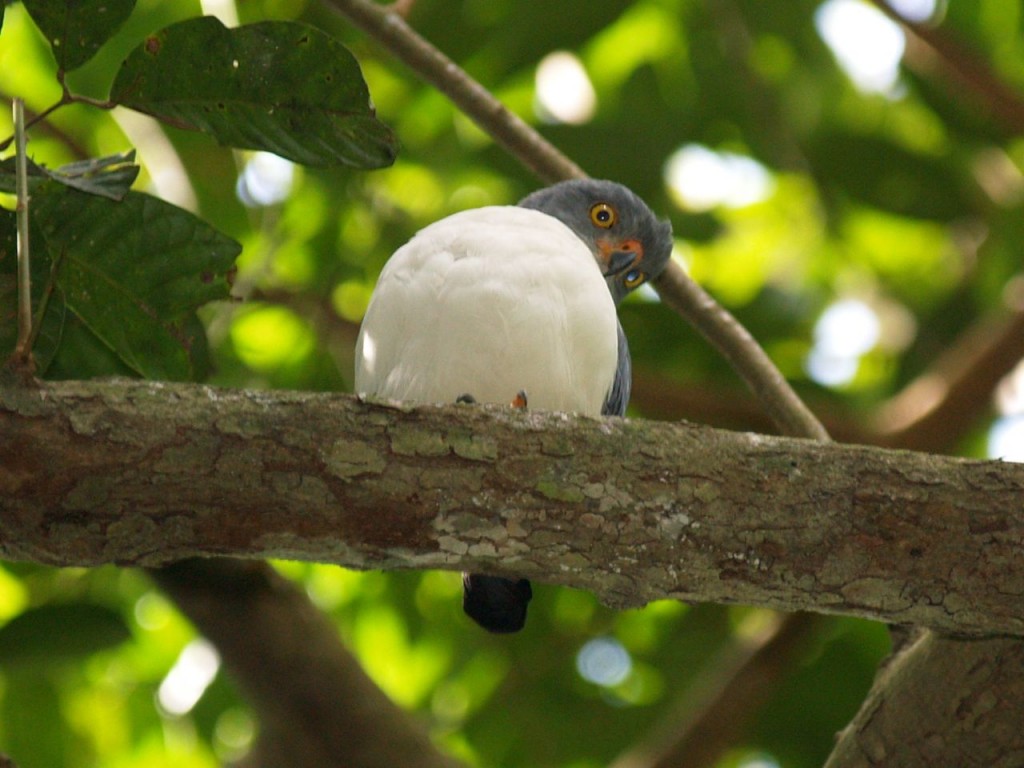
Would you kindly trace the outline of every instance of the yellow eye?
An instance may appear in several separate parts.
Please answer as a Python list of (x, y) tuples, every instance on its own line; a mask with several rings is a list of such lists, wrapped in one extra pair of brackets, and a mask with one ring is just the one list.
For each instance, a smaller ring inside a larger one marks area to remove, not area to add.
[(617, 222), (617, 215), (615, 209), (607, 203), (598, 203), (593, 206), (590, 211), (590, 217), (593, 224), (601, 228), (607, 229), (612, 227)]
[(627, 289), (634, 289), (645, 281), (646, 275), (641, 270), (633, 269), (626, 273), (623, 279), (624, 284)]

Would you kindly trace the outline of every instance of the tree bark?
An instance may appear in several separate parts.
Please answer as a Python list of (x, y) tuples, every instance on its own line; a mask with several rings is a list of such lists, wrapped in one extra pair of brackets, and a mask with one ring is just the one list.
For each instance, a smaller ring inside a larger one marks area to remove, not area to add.
[(953, 641), (923, 632), (919, 638), (883, 666), (872, 690), (854, 721), (843, 731), (825, 768), (873, 768), (877, 766), (957, 766), (961, 768), (1013, 768), (1024, 764), (1024, 732), (1021, 728), (1021, 703), (1024, 699), (1024, 642), (1008, 639)]
[(197, 555), (314, 560), (359, 568), (435, 568), (519, 575), (589, 590), (614, 606), (630, 606), (665, 597), (855, 615), (963, 634), (1024, 634), (1023, 466), (741, 434), (686, 425), (588, 418), (466, 406), (414, 407), (362, 402), (350, 396), (217, 390), (200, 386), (113, 381), (0, 387), (0, 556), (55, 565), (157, 565)]

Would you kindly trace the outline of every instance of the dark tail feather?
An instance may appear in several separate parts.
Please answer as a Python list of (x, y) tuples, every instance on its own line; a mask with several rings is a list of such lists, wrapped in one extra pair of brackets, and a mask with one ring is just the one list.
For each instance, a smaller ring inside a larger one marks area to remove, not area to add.
[(465, 613), (485, 629), (494, 633), (512, 633), (521, 630), (525, 623), (528, 603), (532, 597), (532, 589), (529, 581), (525, 579), (513, 580), (479, 574), (463, 573), (463, 608)]

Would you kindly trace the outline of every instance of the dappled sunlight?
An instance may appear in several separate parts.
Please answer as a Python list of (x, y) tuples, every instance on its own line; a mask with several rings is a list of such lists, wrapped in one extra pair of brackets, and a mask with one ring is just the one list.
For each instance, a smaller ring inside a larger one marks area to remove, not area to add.
[(245, 165), (236, 185), (236, 192), (240, 201), (248, 207), (255, 207), (276, 205), (286, 200), (291, 191), (295, 174), (295, 164), (269, 152), (256, 152), (247, 158)]
[(875, 347), (879, 340), (880, 330), (879, 318), (868, 304), (858, 299), (846, 298), (832, 304), (820, 315), (814, 329), (814, 344), (807, 359), (807, 370), (812, 379), (826, 386), (841, 386), (852, 380), (857, 371), (860, 357)]
[(251, 305), (247, 311), (240, 312), (231, 325), (230, 336), (236, 353), (243, 362), (259, 371), (270, 371), (280, 367), (300, 364), (314, 350), (314, 339), (311, 330), (303, 320), (285, 307)]
[(904, 52), (905, 40), (902, 30), (879, 10), (860, 0), (826, 0), (815, 13), (815, 24), (821, 37), (829, 46), (840, 64), (855, 85), (865, 92), (893, 95), (898, 82), (900, 61)]
[(691, 144), (680, 148), (670, 156), (666, 162), (664, 172), (665, 180), (674, 201), (684, 209), (696, 212), (708, 211), (720, 206), (739, 208), (755, 204), (764, 200), (772, 193), (774, 186), (772, 178), (768, 170), (754, 159), (729, 152), (719, 152), (700, 145)]
[(538, 65), (536, 73), (537, 114), (543, 121), (573, 124), (584, 124), (592, 118), (597, 108), (597, 98), (592, 84), (582, 63), (577, 56), (569, 52), (560, 51), (549, 54)]
[(599, 637), (588, 641), (581, 647), (576, 658), (576, 670), (583, 679), (598, 686), (613, 687), (625, 681), (632, 669), (632, 660), (627, 650), (616, 639), (608, 637)]
[(157, 695), (158, 702), (162, 710), (171, 716), (180, 716), (186, 714), (192, 710), (216, 676), (220, 668), (220, 657), (214, 646), (203, 638), (195, 639), (185, 647), (159, 687)]

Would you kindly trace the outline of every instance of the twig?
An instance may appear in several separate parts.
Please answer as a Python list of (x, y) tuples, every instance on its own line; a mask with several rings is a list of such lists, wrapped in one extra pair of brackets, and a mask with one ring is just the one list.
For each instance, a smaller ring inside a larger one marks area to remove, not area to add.
[(18, 299), (18, 333), (14, 356), (19, 365), (31, 367), (32, 314), (31, 305), (30, 249), (29, 224), (29, 204), (24, 105), (20, 98), (14, 98), (13, 103), (13, 114), (15, 127), (16, 157), (17, 230), (18, 234), (17, 261)]
[[(549, 182), (585, 176), (583, 170), (553, 146), (531, 127), (504, 107), (494, 96), (416, 32), (395, 12), (366, 0), (324, 0), (387, 48), (424, 80), (442, 91), (465, 113), (543, 180)], [(799, 399), (774, 365), (745, 329), (723, 308), (689, 278), (678, 265), (671, 263), (655, 285), (665, 302), (697, 327), (707, 340), (720, 351), (758, 397), (776, 425), (786, 435), (828, 440), (827, 431)]]
[[(68, 103), (66, 93), (59, 101), (30, 118), (27, 122), (24, 119), (24, 105), (20, 98), (13, 99), (14, 103), (21, 103), (22, 116), (21, 133), (24, 137), (24, 131), (38, 122), (43, 120), (56, 110)], [(18, 130), (16, 125), (15, 133), (0, 143), (0, 151), (7, 149), (11, 143), (16, 141), (18, 136)]]
[[(69, 104), (77, 103), (86, 104), (100, 109), (109, 110), (117, 106), (116, 102), (105, 100), (98, 100), (87, 96), (74, 94), (67, 87), (61, 75), (58, 79), (63, 90), (61, 98), (56, 102), (39, 113), (33, 115), (24, 123), (24, 129), (31, 128), (45, 119), (56, 110)], [(6, 150), (16, 138), (17, 133), (0, 142), (0, 151)], [(72, 146), (72, 141), (63, 134), (57, 133), (66, 139), (66, 143)], [(79, 154), (84, 156), (88, 154), (76, 146)]]

